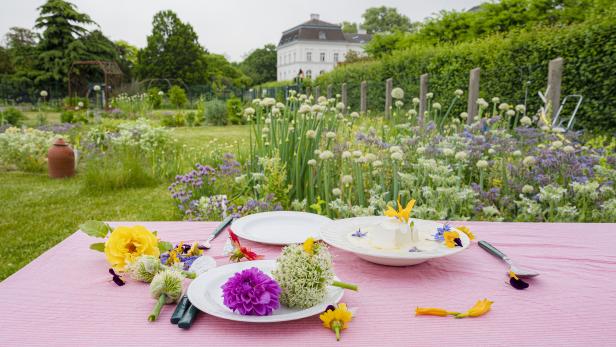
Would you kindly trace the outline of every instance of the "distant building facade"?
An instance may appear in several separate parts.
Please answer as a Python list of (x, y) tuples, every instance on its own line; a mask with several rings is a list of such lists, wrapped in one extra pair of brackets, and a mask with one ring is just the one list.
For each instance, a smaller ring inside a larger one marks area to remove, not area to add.
[(349, 51), (354, 51), (362, 55), (364, 51), (363, 46), (371, 39), (371, 35), (361, 32), (355, 34), (343, 33), (339, 25), (328, 23), (320, 20), (318, 14), (311, 14), (310, 20), (288, 30), (284, 31), (277, 48), (277, 81), (292, 80), (302, 73), (305, 78), (313, 79), (322, 74), (331, 70), (340, 62), (344, 61)]

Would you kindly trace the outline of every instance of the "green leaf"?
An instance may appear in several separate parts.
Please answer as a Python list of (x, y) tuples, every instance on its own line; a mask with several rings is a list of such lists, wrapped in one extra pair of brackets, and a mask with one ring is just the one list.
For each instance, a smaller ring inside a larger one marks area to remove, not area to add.
[(104, 252), (105, 247), (105, 243), (92, 243), (89, 248), (93, 250), (99, 251), (100, 252)]
[(89, 220), (79, 226), (81, 231), (82, 231), (88, 235), (95, 237), (103, 238), (107, 236), (108, 233), (112, 231), (112, 228), (106, 223), (98, 221)]
[(169, 242), (163, 241), (159, 241), (158, 246), (161, 253), (166, 252), (172, 249), (173, 248), (173, 244)]

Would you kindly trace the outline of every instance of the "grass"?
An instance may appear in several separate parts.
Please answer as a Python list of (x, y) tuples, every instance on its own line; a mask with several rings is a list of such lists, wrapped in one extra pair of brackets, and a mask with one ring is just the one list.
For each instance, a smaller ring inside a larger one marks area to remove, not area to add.
[[(167, 182), (148, 187), (105, 191), (89, 192), (84, 189), (86, 177), (84, 172), (80, 172), (72, 179), (55, 180), (48, 178), (46, 173), (40, 174), (17, 172), (0, 172), (0, 260), (0, 280), (4, 279), (76, 231), (79, 225), (88, 219), (129, 221), (162, 220), (179, 220), (183, 219), (166, 189), (171, 182)], [(212, 140), (220, 144), (238, 142), (248, 137), (248, 128), (244, 126), (219, 127), (175, 128), (173, 134), (178, 142), (199, 150), (207, 150)]]

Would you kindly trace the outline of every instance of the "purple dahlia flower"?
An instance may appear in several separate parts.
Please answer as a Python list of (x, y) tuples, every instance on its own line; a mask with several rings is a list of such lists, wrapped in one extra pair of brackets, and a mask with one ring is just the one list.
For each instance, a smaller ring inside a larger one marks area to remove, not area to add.
[(243, 315), (251, 315), (262, 316), (269, 315), (280, 306), (279, 301), (279, 297), (281, 289), (277, 282), (258, 269), (254, 267), (237, 273), (232, 277), (221, 287), (223, 290), (223, 303), (233, 311), (238, 311)]

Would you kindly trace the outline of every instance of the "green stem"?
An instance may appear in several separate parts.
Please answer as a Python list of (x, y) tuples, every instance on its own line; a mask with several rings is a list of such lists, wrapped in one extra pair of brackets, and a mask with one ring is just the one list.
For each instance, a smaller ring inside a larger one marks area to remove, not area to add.
[(340, 335), (341, 325), (340, 323), (336, 321), (336, 322), (333, 323), (333, 329), (335, 333), (336, 337), (336, 340), (339, 341), (341, 337)]
[(163, 292), (163, 294), (161, 294), (156, 304), (148, 317), (148, 321), (153, 322), (151, 321), (156, 321), (164, 304), (166, 300), (166, 296)]
[(339, 281), (333, 281), (332, 284), (332, 286), (334, 286), (338, 287), (355, 291), (358, 291), (358, 286), (354, 284), (347, 283)]
[(181, 272), (183, 276), (189, 279), (193, 279), (196, 278), (196, 274), (193, 272), (187, 271), (183, 271)]

